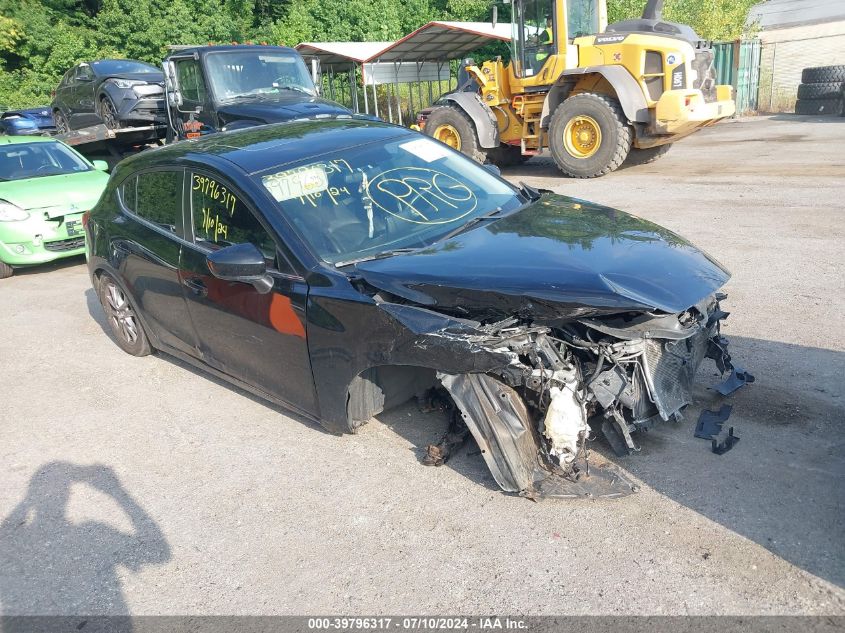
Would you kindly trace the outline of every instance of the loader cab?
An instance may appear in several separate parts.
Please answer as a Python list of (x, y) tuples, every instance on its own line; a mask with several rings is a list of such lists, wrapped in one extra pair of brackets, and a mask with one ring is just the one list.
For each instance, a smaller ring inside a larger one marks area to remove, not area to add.
[(512, 26), (511, 55), (513, 76), (522, 80), (527, 87), (548, 85), (553, 80), (554, 70), (576, 67), (578, 63), (578, 52), (573, 43), (574, 38), (599, 33), (607, 24), (605, 0), (514, 0), (512, 8)]

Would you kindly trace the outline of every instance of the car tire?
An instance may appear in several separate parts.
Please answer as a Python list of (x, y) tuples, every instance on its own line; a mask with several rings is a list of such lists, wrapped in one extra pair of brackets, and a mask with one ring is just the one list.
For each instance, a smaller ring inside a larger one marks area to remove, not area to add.
[(501, 168), (516, 166), (523, 164), (529, 158), (521, 154), (521, 147), (503, 144), (496, 148), (486, 150), (486, 157), (489, 162)]
[(591, 178), (601, 176), (616, 170), (627, 158), (631, 149), (633, 132), (617, 100), (604, 94), (594, 93), (579, 93), (567, 99), (555, 109), (549, 128), (549, 148), (556, 165), (564, 174), (578, 178)]
[(53, 113), (53, 117), (56, 129), (57, 134), (66, 134), (70, 132), (70, 128), (69, 123), (67, 119), (63, 113), (59, 109), (55, 109)]
[(835, 82), (845, 82), (845, 65), (836, 65), (832, 66), (814, 67), (803, 69), (801, 78), (801, 82), (805, 84), (813, 84)]
[(825, 82), (827, 83), (805, 84), (798, 85), (797, 98), (801, 100), (837, 99), (842, 95), (843, 82)]
[(118, 112), (111, 99), (107, 95), (103, 95), (99, 100), (99, 111), (100, 117), (104, 125), (110, 130), (116, 130), (120, 128), (120, 124)]
[(668, 152), (672, 145), (671, 143), (654, 147), (646, 148), (632, 148), (625, 162), (625, 166), (631, 166), (642, 165), (654, 162)]
[(843, 113), (843, 101), (841, 97), (834, 99), (800, 100), (796, 101), (795, 113), (801, 115), (828, 115), (841, 116)]
[(427, 118), (425, 128), (425, 134), (442, 142), (480, 163), (484, 162), (486, 155), (480, 148), (476, 130), (470, 118), (459, 108), (448, 105), (436, 107)]
[(152, 351), (152, 347), (136, 312), (124, 290), (112, 276), (104, 272), (98, 279), (97, 292), (111, 330), (119, 347), (129, 354), (139, 357), (149, 355)]
[(14, 271), (12, 267), (4, 262), (0, 261), (0, 279), (8, 278), (12, 276)]

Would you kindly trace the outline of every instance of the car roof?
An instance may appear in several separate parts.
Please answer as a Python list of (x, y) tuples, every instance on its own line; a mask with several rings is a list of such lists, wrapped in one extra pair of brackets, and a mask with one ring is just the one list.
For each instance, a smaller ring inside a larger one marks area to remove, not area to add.
[(22, 136), (0, 136), (0, 144), (10, 145), (14, 144), (31, 143), (35, 143), (58, 142), (57, 139), (47, 136)]
[(330, 119), (310, 119), (258, 126), (241, 130), (211, 134), (199, 139), (182, 141), (144, 152), (124, 160), (121, 164), (127, 168), (140, 169), (162, 163), (177, 164), (183, 161), (220, 166), (219, 158), (237, 166), (250, 175), (309, 158), (330, 158), (333, 154), (361, 144), (418, 134), (406, 128), (382, 122), (350, 117), (338, 117)]
[(277, 52), (285, 52), (299, 55), (298, 51), (292, 48), (284, 46), (264, 45), (233, 44), (235, 45), (214, 45), (190, 47), (174, 49), (169, 52), (167, 57), (190, 55), (195, 53), (202, 56), (210, 53), (225, 52), (247, 52), (254, 51)]

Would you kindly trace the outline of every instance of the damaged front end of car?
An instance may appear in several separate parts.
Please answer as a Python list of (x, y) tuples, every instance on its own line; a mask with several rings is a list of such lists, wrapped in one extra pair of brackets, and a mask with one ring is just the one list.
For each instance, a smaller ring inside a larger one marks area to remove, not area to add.
[[(612, 497), (631, 493), (632, 485), (617, 469), (588, 450), (588, 441), (602, 434), (618, 456), (638, 450), (637, 433), (659, 422), (677, 420), (692, 401), (693, 382), (703, 359), (710, 358), (728, 379), (714, 389), (725, 395), (753, 377), (732, 365), (720, 324), (728, 316), (719, 305), (726, 296), (720, 291), (731, 275), (717, 261), (673, 232), (620, 211), (549, 194), (522, 211), (418, 252), (359, 264), (355, 269), (356, 288), (373, 299), (391, 326), (371, 326), (372, 341), (385, 341), (385, 351), (368, 350), (370, 364), (417, 365), (433, 371), (456, 405), (458, 425), (465, 425), (475, 438), (494, 477), (502, 489), (532, 497)], [(443, 442), (429, 449), (428, 463), (440, 464), (463, 435), (454, 422)]]
[[(618, 469), (588, 451), (591, 429), (600, 430), (618, 456), (637, 450), (636, 433), (658, 422), (680, 419), (682, 409), (692, 401), (691, 391), (697, 369), (705, 358), (712, 358), (723, 373), (733, 369), (719, 325), (727, 315), (720, 307), (723, 294), (713, 294), (689, 309), (677, 314), (628, 314), (570, 320), (552, 327), (525, 322), (515, 317), (487, 324), (452, 318), (441, 329), (417, 328), (417, 348), (450, 350), (457, 358), (475, 358), (473, 364), (485, 370), (459, 373), (438, 370), (437, 377), (456, 405), (460, 422), (470, 430), (494, 478), (503, 490), (532, 498), (615, 497), (629, 494), (636, 488)], [(406, 325), (424, 309), (381, 304)]]

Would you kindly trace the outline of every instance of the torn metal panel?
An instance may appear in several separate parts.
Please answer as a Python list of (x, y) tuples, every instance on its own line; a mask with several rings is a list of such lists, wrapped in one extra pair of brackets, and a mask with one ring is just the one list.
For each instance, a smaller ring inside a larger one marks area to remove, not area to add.
[(746, 384), (754, 383), (755, 377), (741, 367), (732, 367), (730, 375), (724, 381), (712, 388), (725, 397), (733, 393)]
[(460, 410), (464, 421), (473, 435), (492, 474), (502, 489), (511, 492), (519, 492), (530, 487), (541, 469), (538, 460), (540, 443), (524, 401), (512, 388), (485, 374), (462, 374), (458, 375), (438, 374), (438, 378), (452, 396)]
[(516, 391), (492, 377), (481, 374), (454, 375), (438, 374), (439, 379), (452, 396), (461, 412), (462, 417), (479, 445), (483, 456), (495, 479), (502, 489), (535, 499), (546, 498), (588, 498), (617, 497), (630, 494), (638, 489), (623, 474), (609, 464), (593, 468), (586, 462), (579, 468), (570, 463), (567, 470), (560, 469), (550, 462), (529, 410)]
[(703, 410), (700, 415), (693, 435), (698, 438), (710, 440), (717, 436), (721, 433), (723, 425), (730, 417), (732, 410), (731, 405), (723, 404), (718, 412), (707, 410)]

